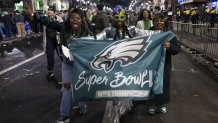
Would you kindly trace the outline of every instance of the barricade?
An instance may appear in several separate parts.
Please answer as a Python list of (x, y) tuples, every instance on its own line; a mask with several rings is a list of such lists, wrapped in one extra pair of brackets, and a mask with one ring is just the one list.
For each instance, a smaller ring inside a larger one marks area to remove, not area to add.
[(172, 29), (175, 34), (177, 34), (178, 38), (182, 43), (188, 47), (201, 53), (207, 57), (211, 58), (215, 61), (218, 61), (218, 29), (217, 27), (213, 28), (210, 28), (208, 24), (199, 24), (183, 23), (171, 21), (170, 24), (171, 24), (173, 29)]

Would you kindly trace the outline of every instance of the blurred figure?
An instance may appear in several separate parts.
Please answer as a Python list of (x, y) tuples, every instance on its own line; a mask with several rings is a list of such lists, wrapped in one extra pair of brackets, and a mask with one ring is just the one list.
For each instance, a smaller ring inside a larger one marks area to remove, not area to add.
[(140, 29), (149, 30), (153, 25), (151, 18), (151, 15), (149, 10), (145, 9), (141, 12), (141, 14), (139, 18), (140, 19), (142, 15), (142, 20), (138, 21), (136, 25), (136, 27)]
[(95, 34), (99, 33), (104, 29), (107, 27), (109, 27), (109, 19), (107, 15), (103, 10), (104, 6), (103, 4), (98, 4), (97, 7), (98, 11), (97, 9), (97, 15), (93, 17), (93, 22), (91, 22), (95, 24), (94, 27), (95, 29), (93, 33)]
[(0, 14), (0, 41), (3, 41), (3, 19), (1, 13)]
[(135, 26), (137, 19), (136, 21), (137, 17), (136, 18), (135, 13), (132, 11), (130, 11), (128, 19), (128, 26), (132, 26), (131, 25)]
[(185, 16), (184, 21), (184, 23), (189, 23), (190, 16), (190, 12), (189, 8), (186, 8), (184, 11)]
[(204, 21), (205, 23), (209, 22), (210, 14), (210, 10), (208, 6), (205, 6), (204, 13), (204, 17), (205, 17)]
[(152, 17), (153, 19), (153, 15), (157, 14), (155, 13), (160, 13), (161, 11), (161, 10), (160, 6), (156, 6), (155, 5), (154, 10), (152, 13)]
[(9, 12), (4, 12), (3, 21), (5, 32), (6, 37), (8, 38), (12, 38), (12, 20), (8, 13)]
[(34, 26), (33, 31), (36, 33), (40, 32), (39, 31), (39, 24), (38, 19), (37, 19), (39, 15), (37, 10), (36, 9), (33, 15), (33, 28)]
[(18, 37), (22, 37), (22, 39), (25, 35), (24, 24), (24, 18), (22, 14), (17, 10), (16, 9), (16, 13), (15, 20), (18, 33), (17, 37), (20, 38)]
[(194, 23), (198, 24), (199, 23), (200, 13), (200, 9), (199, 11), (198, 7), (193, 8), (195, 9), (196, 13), (195, 18), (196, 22)]
[(215, 6), (213, 7), (212, 8), (210, 12), (210, 27), (214, 27), (216, 16), (216, 7)]
[(28, 35), (30, 35), (31, 31), (30, 25), (29, 22), (26, 21), (24, 25), (25, 30), (25, 34)]
[(176, 10), (176, 19), (178, 23), (181, 19), (181, 11), (178, 7)]
[[(45, 43), (46, 41), (46, 46), (45, 50), (46, 48), (47, 63), (47, 67), (48, 73), (46, 77), (49, 80), (53, 80), (54, 78), (54, 71), (53, 73), (55, 61), (54, 58), (54, 53), (56, 49), (57, 51), (57, 44), (58, 46), (57, 39), (57, 34), (56, 30), (51, 29), (47, 27), (45, 27), (44, 30), (43, 34), (44, 40)], [(60, 17), (56, 15), (55, 15), (54, 11), (55, 12), (54, 8), (49, 8), (47, 14), (49, 20), (54, 20), (59, 22), (63, 22), (63, 19)]]
[(196, 20), (197, 22), (196, 18), (196, 14), (197, 14), (195, 9), (193, 8), (191, 8), (190, 15), (192, 23), (192, 24), (196, 24)]

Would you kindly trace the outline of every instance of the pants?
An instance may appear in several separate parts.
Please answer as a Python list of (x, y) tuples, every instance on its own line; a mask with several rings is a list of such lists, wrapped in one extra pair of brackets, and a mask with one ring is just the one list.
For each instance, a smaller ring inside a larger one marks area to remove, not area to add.
[(34, 27), (33, 31), (36, 33), (40, 32), (39, 31), (39, 27), (38, 22), (33, 22), (33, 27)]
[[(62, 97), (61, 101), (60, 110), (60, 115), (63, 116), (69, 116), (70, 114), (72, 103), (73, 102), (72, 89), (68, 89), (64, 88)], [(72, 81), (72, 76), (73, 70), (72, 66), (69, 65), (63, 62), (62, 65), (62, 82), (65, 83), (71, 83)], [(86, 102), (80, 102), (78, 103), (79, 107), (80, 108), (84, 107), (86, 104)]]
[(16, 25), (18, 32), (18, 37), (24, 37), (25, 33), (24, 27), (24, 23), (22, 22), (17, 22)]
[(56, 37), (47, 37), (46, 48), (47, 63), (47, 70), (49, 71), (53, 71), (55, 62), (54, 61), (54, 53), (57, 48), (57, 44)]
[(10, 38), (11, 36), (12, 38), (12, 34), (11, 30), (12, 26), (10, 25), (6, 26), (5, 27), (5, 33), (6, 37)]
[(4, 24), (0, 23), (0, 41), (4, 40), (3, 39), (3, 25)]
[(3, 41), (3, 36), (1, 32), (0, 33), (0, 41)]

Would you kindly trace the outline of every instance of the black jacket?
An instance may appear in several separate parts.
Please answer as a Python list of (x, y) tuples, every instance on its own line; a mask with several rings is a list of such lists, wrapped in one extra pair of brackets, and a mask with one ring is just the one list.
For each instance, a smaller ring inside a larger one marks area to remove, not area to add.
[[(170, 102), (170, 83), (171, 75), (172, 63), (171, 59), (172, 55), (176, 55), (177, 54), (181, 51), (181, 47), (176, 37), (174, 37), (170, 42), (170, 49), (169, 47), (166, 51), (166, 55), (164, 69), (164, 73), (163, 77), (164, 75), (163, 82), (163, 92), (164, 93), (160, 94), (153, 95), (153, 99), (152, 97), (151, 102), (152, 103), (157, 106), (162, 105), (163, 105)], [(153, 29), (154, 29), (154, 27), (150, 28)]]
[[(62, 51), (61, 46), (62, 45), (68, 48), (69, 44), (73, 41), (72, 36), (71, 27), (69, 21), (63, 22), (59, 22), (54, 20), (50, 20), (46, 17), (44, 16), (40, 16), (39, 21), (39, 22), (47, 27), (56, 31), (60, 32), (60, 43), (58, 47), (59, 53), (62, 60), (63, 58), (63, 61), (67, 63), (72, 63), (63, 55)], [(86, 25), (83, 26), (85, 27), (83, 27), (79, 36), (75, 37), (76, 38), (91, 36), (92, 36), (92, 32), (91, 32), (88, 30)]]

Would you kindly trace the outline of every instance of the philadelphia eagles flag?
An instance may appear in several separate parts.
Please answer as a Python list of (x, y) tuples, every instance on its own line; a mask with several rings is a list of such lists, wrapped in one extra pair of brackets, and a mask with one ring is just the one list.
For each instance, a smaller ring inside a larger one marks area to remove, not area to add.
[(106, 40), (75, 39), (75, 41), (70, 44), (70, 51), (73, 56), (74, 61), (73, 64), (73, 92), (75, 100), (79, 101), (84, 100), (111, 100), (119, 98), (126, 98), (134, 100), (148, 100), (151, 92), (157, 94), (161, 94), (163, 86), (163, 72), (165, 59), (165, 55), (166, 49), (164, 49), (162, 43), (165, 41), (170, 41), (175, 35), (169, 32), (159, 33), (158, 34), (153, 31), (144, 36), (135, 38), (116, 41)]

